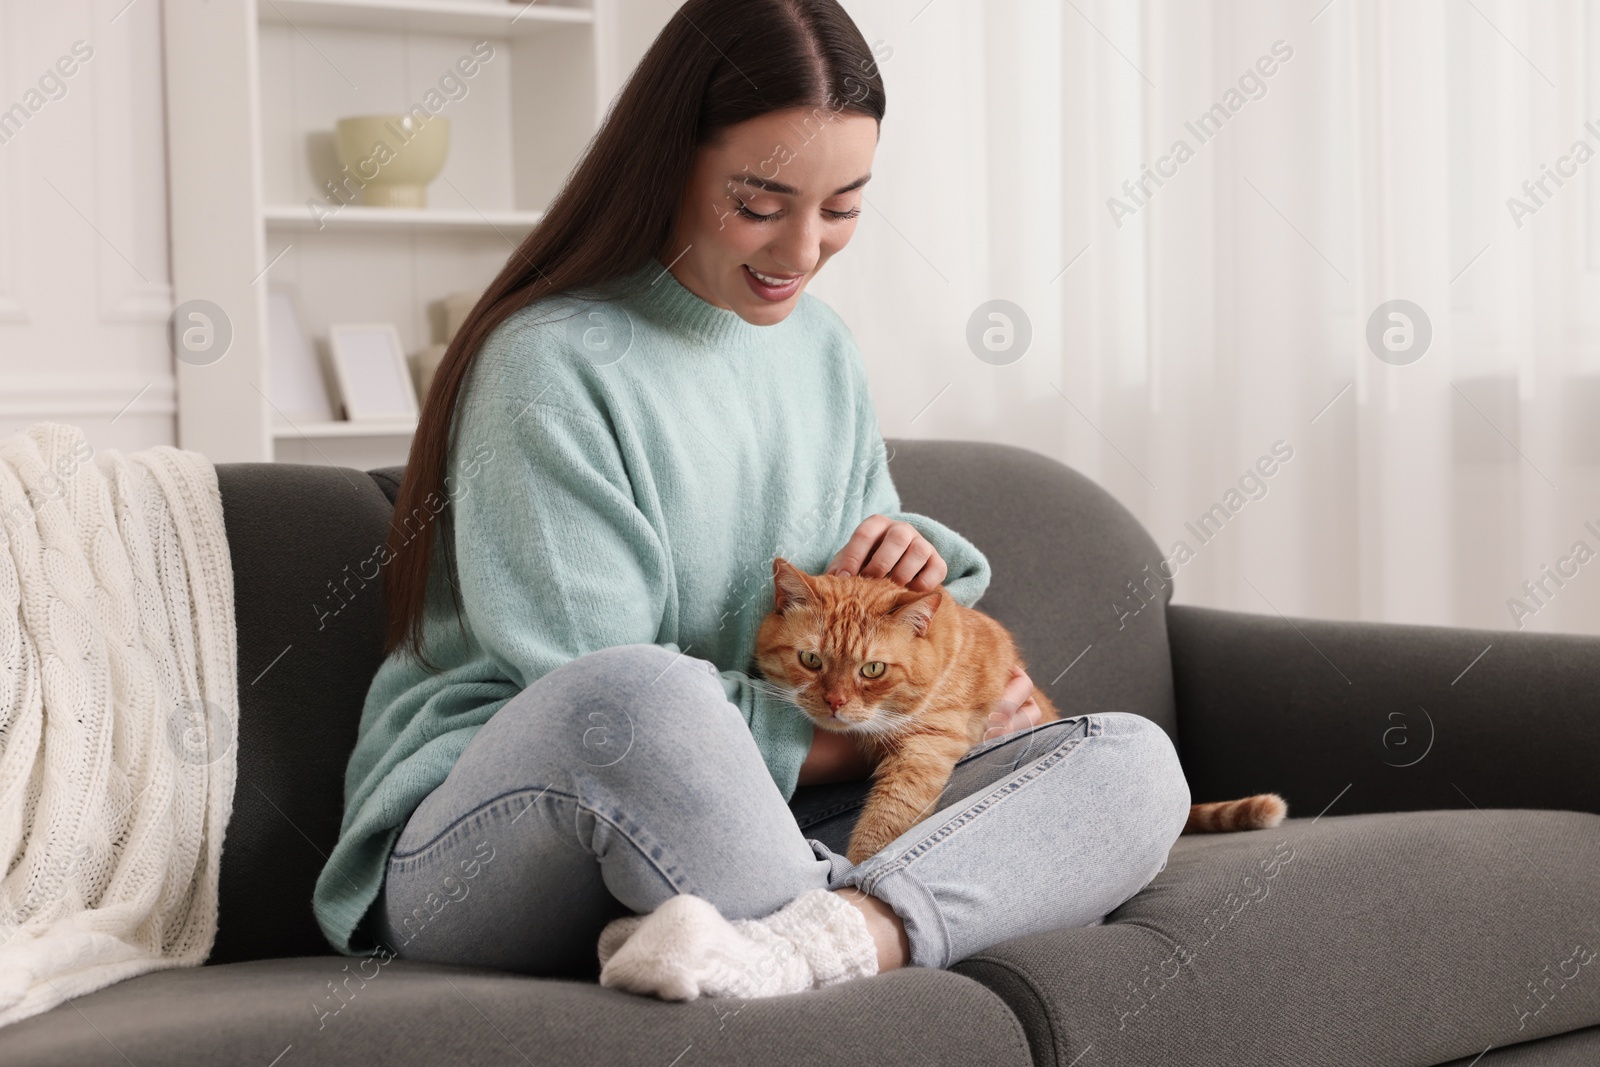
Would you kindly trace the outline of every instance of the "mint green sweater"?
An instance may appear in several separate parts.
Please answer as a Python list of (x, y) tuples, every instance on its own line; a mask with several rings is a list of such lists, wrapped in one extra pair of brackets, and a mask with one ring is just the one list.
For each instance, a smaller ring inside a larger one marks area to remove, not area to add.
[[(346, 954), (366, 953), (351, 936), (380, 889), (390, 848), (413, 810), (442, 781), (477, 730), (508, 700), (558, 665), (592, 650), (647, 642), (710, 661), (719, 669), (727, 698), (739, 707), (780, 792), (791, 798), (813, 737), (808, 718), (750, 683), (755, 633), (772, 602), (771, 560), (779, 554), (809, 573), (820, 573), (866, 517), (875, 513), (908, 521), (930, 540), (948, 566), (946, 588), (957, 603), (973, 606), (990, 582), (990, 563), (970, 541), (931, 518), (900, 511), (859, 350), (840, 317), (810, 293), (778, 324), (758, 327), (693, 295), (653, 258), (616, 284), (613, 301), (582, 306), (563, 296), (542, 300), (508, 319), (485, 341), (459, 397), (446, 484), (454, 511), (453, 549), (465, 634), (458, 626), (446, 587), (436, 523), (426, 514), (395, 522), (436, 539), (424, 617), (425, 649), (443, 673), (430, 673), (401, 652), (384, 660), (370, 685), (347, 770), (342, 831), (313, 891), (314, 914), (332, 947)], [(556, 322), (554, 308), (585, 311)]]

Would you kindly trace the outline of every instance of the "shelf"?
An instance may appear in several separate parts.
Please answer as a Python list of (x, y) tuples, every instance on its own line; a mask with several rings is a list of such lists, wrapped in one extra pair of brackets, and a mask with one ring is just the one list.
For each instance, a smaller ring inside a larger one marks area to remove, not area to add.
[[(271, 376), (267, 279), (293, 291), (301, 334), (321, 346), (331, 323), (392, 322), (409, 348), (437, 335), (439, 303), (456, 293), (482, 290), (503, 270), (510, 254), (542, 222), (652, 34), (615, 32), (619, 5), (613, 0), (196, 0), (159, 0), (170, 225), (169, 268), (174, 304), (203, 298), (228, 309), (235, 337), (230, 357), (206, 368), (178, 363), (178, 446), (222, 462), (334, 463), (366, 469), (403, 463), (417, 432), (415, 417), (356, 423), (337, 418), (340, 408), (279, 415), (262, 384)], [(432, 187), (431, 208), (416, 210), (327, 202), (324, 181), (338, 169), (336, 126), (341, 117), (410, 108), (432, 83), (449, 100), (451, 181)], [(480, 59), (475, 75), (460, 74), (463, 56), (487, 55), (483, 40), (494, 43), (493, 60)], [(650, 23), (669, 21), (674, 3), (644, 6)], [(472, 82), (470, 99), (447, 76), (451, 69)]]
[(261, 23), (287, 24), (297, 29), (307, 26), (414, 31), (477, 37), (524, 37), (546, 32), (566, 25), (593, 24), (593, 13), (590, 9), (555, 6), (548, 3), (521, 4), (499, 0), (299, 0), (260, 0), (258, 10)]
[(276, 204), (263, 207), (263, 217), (268, 227), (298, 230), (334, 229), (366, 232), (400, 230), (445, 231), (527, 231), (533, 229), (544, 213), (535, 211), (491, 211), (487, 212), (352, 206), (340, 208), (330, 204), (325, 215), (314, 218), (306, 205)]
[(415, 432), (417, 424), (413, 421), (375, 421), (368, 422), (335, 421), (305, 422), (294, 425), (274, 423), (272, 430), (275, 439), (290, 439), (303, 437), (316, 438), (378, 437), (383, 436), (409, 436)]

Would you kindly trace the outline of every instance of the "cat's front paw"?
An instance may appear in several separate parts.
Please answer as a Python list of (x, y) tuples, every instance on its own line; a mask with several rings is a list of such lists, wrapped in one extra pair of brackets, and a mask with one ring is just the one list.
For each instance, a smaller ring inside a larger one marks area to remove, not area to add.
[(846, 850), (846, 858), (853, 865), (858, 865), (874, 855), (893, 840), (893, 836), (886, 836), (880, 833), (865, 832), (859, 827), (852, 836)]

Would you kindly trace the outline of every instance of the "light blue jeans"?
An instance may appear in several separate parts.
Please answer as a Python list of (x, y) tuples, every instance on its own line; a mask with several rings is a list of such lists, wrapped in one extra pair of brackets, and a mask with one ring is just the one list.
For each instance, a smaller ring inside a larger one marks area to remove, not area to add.
[(841, 854), (871, 782), (800, 788), (788, 805), (772, 779), (738, 708), (727, 700), (712, 663), (647, 644), (610, 647), (577, 658), (547, 673), (502, 707), (474, 736), (445, 780), (413, 812), (392, 849), (383, 890), (368, 916), (371, 934), (401, 957), (553, 976), (594, 976), (598, 933), (613, 917), (650, 911), (675, 893), (701, 895), (731, 919), (765, 917), (807, 889), (854, 886), (887, 902), (904, 922), (914, 966), (945, 967), (1001, 941), (1050, 928), (1092, 925), (1147, 885), (1162, 869), (1187, 816), (1191, 796), (1172, 743), (1161, 728), (1141, 716), (1118, 712), (1087, 714), (985, 742), (959, 763), (935, 811), (859, 866)]

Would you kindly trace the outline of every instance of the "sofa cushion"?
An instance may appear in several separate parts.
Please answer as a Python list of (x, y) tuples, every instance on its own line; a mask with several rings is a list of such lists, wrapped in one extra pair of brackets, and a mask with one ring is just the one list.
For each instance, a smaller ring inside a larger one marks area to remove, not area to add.
[(1490, 1049), (1476, 1056), (1459, 1058), (1441, 1067), (1593, 1067), (1600, 1062), (1600, 1027), (1591, 1027), (1543, 1039)]
[(1182, 837), (1174, 847), (1166, 870), (1098, 927), (1064, 930), (1006, 942), (957, 964), (954, 969), (989, 985), (1018, 1012), (1041, 1065), (1189, 1064), (1264, 1067), (1400, 1063), (1435, 1064), (1600, 1023), (1600, 937), (1593, 873), (1600, 868), (1600, 815), (1554, 811), (1492, 810), (1350, 815), (1289, 820), (1276, 830)]
[(239, 676), (238, 778), (223, 846), (219, 888), (219, 929), (209, 963), (330, 952), (311, 911), (312, 889), (337, 835), (343, 812), (343, 778), (368, 687), (381, 659), (381, 594), (373, 552), (384, 538), (392, 506), (370, 477), (361, 471), (296, 464), (236, 463), (216, 466), (233, 568)]
[(751, 1001), (719, 1000), (668, 1003), (583, 983), (543, 980), (482, 970), (377, 958), (322, 957), (273, 960), (151, 973), (114, 985), (0, 1030), (0, 1062), (10, 1067), (125, 1063), (204, 1067), (221, 1064), (291, 1067), (356, 1064), (652, 1064), (660, 1067), (904, 1063), (926, 1065), (1030, 1067), (1028, 1046), (1018, 1023), (1001, 1001), (984, 987), (947, 971), (899, 971), (803, 994)]

